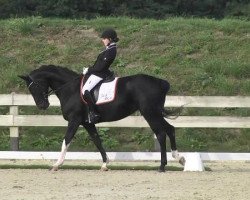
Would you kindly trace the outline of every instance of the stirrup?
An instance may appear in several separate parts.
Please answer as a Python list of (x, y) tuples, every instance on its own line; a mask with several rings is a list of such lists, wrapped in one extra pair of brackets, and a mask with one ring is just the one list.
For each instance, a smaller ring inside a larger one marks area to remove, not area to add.
[(94, 124), (98, 122), (99, 122), (100, 118), (100, 115), (94, 112), (89, 112), (88, 117), (88, 123), (93, 123)]

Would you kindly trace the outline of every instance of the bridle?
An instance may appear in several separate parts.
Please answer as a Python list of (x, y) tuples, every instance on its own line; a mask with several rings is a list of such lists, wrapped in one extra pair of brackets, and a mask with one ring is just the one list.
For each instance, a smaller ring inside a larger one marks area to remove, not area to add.
[(53, 90), (52, 89), (47, 92), (45, 92), (45, 86), (43, 86), (40, 84), (34, 81), (32, 77), (30, 75), (29, 78), (31, 81), (29, 85), (28, 84), (28, 88), (29, 90), (31, 86), (34, 85), (38, 88), (41, 88), (43, 92), (42, 93), (45, 100), (48, 101), (48, 97), (53, 93)]
[(39, 88), (41, 88), (43, 92), (42, 91), (43, 97), (46, 99), (44, 100), (48, 100), (48, 98), (50, 95), (59, 91), (68, 85), (69, 85), (74, 81), (80, 78), (80, 76), (74, 79), (69, 81), (70, 82), (67, 82), (61, 86), (56, 89), (55, 90), (51, 89), (46, 92), (44, 90), (46, 87), (34, 81), (34, 79), (30, 76), (28, 76), (31, 81), (32, 82), (28, 85), (28, 89), (32, 86), (30, 85), (35, 85)]

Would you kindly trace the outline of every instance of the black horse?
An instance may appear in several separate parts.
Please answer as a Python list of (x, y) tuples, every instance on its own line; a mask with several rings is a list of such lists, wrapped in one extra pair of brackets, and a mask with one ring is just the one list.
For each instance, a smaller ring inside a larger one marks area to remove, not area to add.
[[(161, 163), (159, 171), (163, 172), (167, 163), (166, 150), (166, 134), (169, 137), (173, 156), (183, 164), (185, 160), (184, 158), (179, 156), (176, 146), (175, 133), (175, 128), (164, 119), (166, 116), (166, 111), (164, 108), (164, 104), (166, 95), (169, 90), (170, 85), (167, 81), (150, 76), (141, 74), (119, 78), (117, 85), (117, 92), (115, 100), (109, 103), (98, 105), (97, 109), (101, 116), (101, 122), (115, 121), (126, 117), (139, 110), (155, 134), (159, 142), (161, 150)], [(66, 68), (52, 65), (44, 65), (30, 73), (28, 76), (19, 76), (26, 81), (28, 88), (34, 99), (36, 104), (39, 109), (47, 109), (49, 105), (48, 97), (50, 93), (49, 88), (56, 94), (60, 101), (63, 116), (68, 122), (67, 132), (63, 141), (60, 157), (53, 166), (52, 170), (57, 170), (60, 165), (62, 165), (69, 145), (79, 126), (81, 125), (86, 129), (97, 148), (100, 152), (103, 160), (102, 170), (107, 170), (106, 164), (108, 163), (108, 158), (102, 144), (95, 125), (86, 121), (87, 111), (86, 105), (81, 101), (80, 92), (80, 83), (81, 75), (74, 72)]]

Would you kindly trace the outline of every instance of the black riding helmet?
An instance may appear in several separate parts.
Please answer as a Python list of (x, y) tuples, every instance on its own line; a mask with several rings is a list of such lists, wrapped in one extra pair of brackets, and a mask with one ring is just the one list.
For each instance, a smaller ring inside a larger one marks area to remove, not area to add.
[(110, 28), (108, 29), (107, 29), (102, 33), (101, 38), (105, 39), (105, 38), (109, 39), (114, 42), (118, 42), (119, 41), (119, 37), (118, 39), (117, 34), (115, 30)]

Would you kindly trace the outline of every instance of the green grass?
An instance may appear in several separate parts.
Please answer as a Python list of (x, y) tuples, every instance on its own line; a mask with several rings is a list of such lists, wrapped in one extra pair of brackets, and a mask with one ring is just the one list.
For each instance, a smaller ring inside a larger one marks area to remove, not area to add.
[[(107, 167), (111, 170), (153, 170), (158, 170), (159, 166), (153, 166), (139, 165), (135, 166), (123, 165), (111, 165)], [(51, 167), (52, 166), (46, 165), (24, 165), (6, 164), (2, 164), (1, 166), (0, 164), (0, 169), (50, 169)], [(98, 165), (64, 165), (59, 169), (66, 170), (70, 169), (77, 170), (100, 170), (100, 166)], [(166, 169), (168, 171), (183, 171), (183, 167), (169, 166), (167, 166)], [(206, 170), (206, 171), (210, 171), (208, 167)]]
[(113, 68), (116, 73), (121, 76), (143, 72), (163, 78), (168, 79), (172, 85), (171, 94), (186, 95), (249, 95), (250, 61), (249, 55), (250, 53), (249, 40), (250, 21), (227, 19), (219, 21), (208, 19), (196, 19), (172, 18), (165, 20), (152, 20), (146, 19), (142, 20), (126, 18), (100, 18), (92, 20), (72, 20), (35, 18), (0, 20), (1, 31), (0, 36), (1, 41), (0, 52), (1, 77), (4, 81), (0, 89), (0, 93), (9, 93), (13, 91), (26, 92), (23, 83), (15, 77), (19, 74), (26, 73), (43, 64), (53, 64), (66, 66), (76, 71), (80, 72), (83, 67), (93, 64), (97, 54), (102, 48), (98, 35), (103, 28), (111, 25), (116, 28), (120, 38), (118, 56)]
[[(160, 166), (156, 166), (138, 165), (132, 165), (134, 166), (126, 165), (122, 165), (116, 164), (118, 165), (110, 165), (108, 166), (109, 170), (128, 170), (137, 171), (135, 170), (157, 171), (159, 167)], [(40, 165), (36, 164), (30, 165), (26, 165), (8, 164), (1, 164), (0, 167), (0, 169), (49, 169), (52, 167), (49, 165)], [(64, 165), (59, 168), (62, 170), (100, 170), (100, 166), (98, 165)], [(167, 166), (165, 167), (167, 171), (183, 171), (183, 167), (169, 166)], [(212, 171), (211, 168), (207, 167), (205, 167), (205, 171)]]
[[(118, 76), (132, 75), (138, 73), (144, 73), (169, 80), (171, 86), (170, 95), (223, 95), (227, 96), (234, 95), (250, 96), (250, 22), (246, 20), (228, 19), (219, 20), (192, 18), (171, 18), (164, 20), (142, 19), (142, 20), (124, 17), (112, 18), (99, 18), (91, 20), (81, 19), (64, 19), (32, 17), (28, 18), (0, 20), (0, 93), (9, 93), (13, 92), (24, 93), (28, 92), (24, 83), (16, 76), (20, 74), (26, 74), (43, 64), (52, 64), (64, 66), (80, 73), (82, 68), (93, 64), (98, 54), (103, 48), (98, 35), (105, 27), (112, 26), (117, 30), (120, 39), (117, 58), (112, 67)], [(208, 151), (249, 151), (249, 129), (177, 129), (177, 142), (180, 150)], [(153, 150), (153, 143), (151, 137), (151, 131), (147, 129), (132, 130), (124, 129), (110, 129), (102, 135), (106, 149), (120, 151), (124, 149), (128, 151)], [(59, 150), (65, 129), (61, 128), (21, 128), (21, 141), (20, 146), (22, 150)], [(237, 109), (233, 110), (221, 109), (185, 109), (183, 115), (218, 115), (249, 116), (249, 109)], [(96, 150), (85, 134), (80, 130), (71, 146), (71, 150)], [(51, 109), (45, 112), (32, 108), (20, 107), (20, 114), (43, 114), (47, 113), (60, 114), (60, 109)], [(8, 129), (0, 128), (0, 150), (8, 150)], [(0, 106), (0, 114), (8, 113), (8, 108)]]

